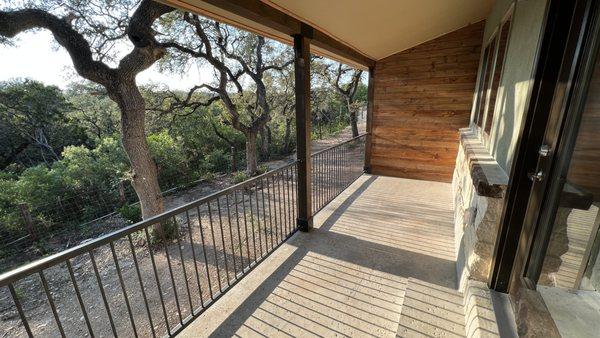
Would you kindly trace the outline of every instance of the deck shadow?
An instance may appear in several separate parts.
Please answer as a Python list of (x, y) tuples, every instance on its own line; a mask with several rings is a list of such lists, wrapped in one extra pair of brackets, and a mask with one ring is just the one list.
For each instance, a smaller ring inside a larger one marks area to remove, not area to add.
[(336, 231), (336, 225), (340, 219), (359, 199), (378, 178), (373, 175), (363, 182), (334, 209), (320, 227), (309, 233), (299, 233), (287, 242), (292, 247), (291, 254), (247, 297), (211, 332), (210, 337), (235, 336), (241, 332), (266, 335), (287, 333), (293, 335), (341, 335), (370, 334), (378, 336), (394, 335), (396, 329), (408, 278), (417, 279), (436, 287), (454, 289), (456, 285), (455, 261), (376, 242)]

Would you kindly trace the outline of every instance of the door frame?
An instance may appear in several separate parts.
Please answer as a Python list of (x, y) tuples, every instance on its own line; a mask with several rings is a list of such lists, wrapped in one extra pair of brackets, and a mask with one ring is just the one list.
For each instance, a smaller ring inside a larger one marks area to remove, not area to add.
[(497, 291), (512, 293), (522, 287), (535, 288), (535, 282), (525, 277), (524, 271), (529, 259), (533, 240), (541, 210), (544, 204), (548, 179), (533, 182), (528, 175), (537, 172), (543, 167), (546, 177), (553, 177), (553, 170), (555, 162), (555, 151), (551, 151), (548, 156), (539, 156), (540, 145), (549, 141), (558, 148), (574, 78), (581, 60), (581, 52), (586, 35), (590, 27), (586, 19), (591, 16), (594, 0), (550, 0), (547, 6), (542, 31), (542, 37), (539, 45), (534, 68), (533, 83), (528, 94), (527, 110), (522, 123), (511, 168), (508, 187), (495, 245), (490, 276), (488, 281), (489, 287)]
[[(545, 194), (537, 222), (537, 226), (533, 235), (534, 239), (524, 265), (524, 277), (533, 289), (541, 274), (546, 251), (549, 245), (554, 223), (554, 218), (560, 202), (560, 196), (563, 186), (566, 182), (565, 178), (569, 170), (573, 151), (574, 151), (588, 93), (590, 82), (597, 66), (600, 41), (599, 35), (600, 29), (599, 21), (600, 17), (599, 7), (597, 4), (590, 8), (587, 25), (587, 30), (582, 37), (582, 42), (578, 65), (573, 78), (573, 82), (562, 125), (562, 129), (551, 176), (549, 178), (550, 183)], [(581, 282), (582, 272), (581, 265), (575, 282), (574, 289), (578, 289)], [(583, 265), (587, 259), (584, 254)]]

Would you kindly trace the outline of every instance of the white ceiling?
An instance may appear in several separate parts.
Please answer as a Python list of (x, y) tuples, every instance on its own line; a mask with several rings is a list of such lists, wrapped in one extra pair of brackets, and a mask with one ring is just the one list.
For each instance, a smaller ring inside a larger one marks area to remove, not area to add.
[[(260, 0), (316, 28), (351, 47), (374, 60), (378, 60), (399, 52), (486, 18), (495, 0)], [(291, 42), (289, 36), (211, 5), (201, 0), (159, 0), (184, 9), (197, 12), (207, 16), (287, 43)], [(315, 48), (315, 52), (341, 61), (345, 60), (326, 51)]]
[(263, 2), (280, 9), (347, 44), (373, 59), (378, 60), (399, 52), (486, 18), (495, 0), (262, 0)]

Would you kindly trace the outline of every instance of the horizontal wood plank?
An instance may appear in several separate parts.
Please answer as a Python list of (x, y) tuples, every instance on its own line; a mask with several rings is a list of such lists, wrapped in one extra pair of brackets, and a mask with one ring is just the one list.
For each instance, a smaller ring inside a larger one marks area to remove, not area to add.
[(451, 181), (459, 139), (458, 129), (468, 126), (478, 68), (484, 23), (479, 22), (397, 54), (388, 57), (376, 63), (374, 86), (374, 104), (372, 130), (371, 172), (375, 174), (434, 181)]

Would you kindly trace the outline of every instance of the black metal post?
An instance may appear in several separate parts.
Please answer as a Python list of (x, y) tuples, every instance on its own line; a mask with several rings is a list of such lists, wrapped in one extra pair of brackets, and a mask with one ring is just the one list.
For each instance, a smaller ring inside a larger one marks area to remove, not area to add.
[(313, 30), (309, 27), (303, 27), (302, 34), (293, 35), (294, 41), (295, 89), (296, 125), (298, 172), (298, 213), (297, 222), (298, 226), (301, 231), (309, 231), (313, 227), (311, 179), (311, 121), (310, 98), (310, 36)]
[(371, 173), (371, 161), (372, 133), (373, 113), (374, 105), (374, 87), (375, 67), (369, 67), (367, 102), (366, 126), (366, 130), (367, 134), (366, 137), (364, 165), (364, 171), (367, 173)]

